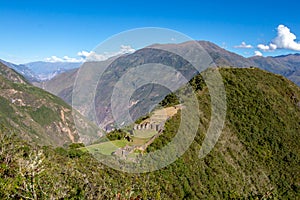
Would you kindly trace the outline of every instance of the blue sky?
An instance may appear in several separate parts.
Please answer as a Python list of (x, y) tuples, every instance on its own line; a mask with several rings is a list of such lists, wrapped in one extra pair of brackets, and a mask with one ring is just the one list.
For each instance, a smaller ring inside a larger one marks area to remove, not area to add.
[[(248, 57), (260, 52), (265, 56), (300, 52), (298, 41), (300, 37), (300, 22), (299, 11), (300, 3), (296, 1), (255, 1), (219, 1), (215, 0), (203, 1), (167, 1), (159, 0), (145, 1), (141, 0), (121, 1), (83, 1), (71, 0), (60, 1), (56, 0), (48, 1), (30, 1), (16, 0), (4, 1), (0, 0), (0, 58), (15, 63), (24, 63), (32, 61), (41, 60), (54, 56), (60, 58), (66, 56), (78, 59), (78, 52), (85, 51), (89, 52), (101, 42), (114, 34), (131, 29), (145, 27), (159, 27), (172, 29), (183, 33), (197, 40), (207, 40), (227, 49)], [(252, 48), (237, 48), (243, 42), (247, 43), (244, 47), (251, 44)], [(281, 37), (277, 37), (279, 29), (281, 33)], [(299, 38), (294, 40), (292, 33)], [(278, 29), (278, 25), (283, 25)]]

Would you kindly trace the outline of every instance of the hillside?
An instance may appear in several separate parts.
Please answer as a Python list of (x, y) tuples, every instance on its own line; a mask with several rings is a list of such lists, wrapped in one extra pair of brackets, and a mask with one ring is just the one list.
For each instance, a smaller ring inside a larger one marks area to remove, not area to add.
[(33, 82), (34, 82), (38, 81), (36, 77), (35, 76), (34, 72), (33, 72), (28, 68), (24, 65), (18, 65), (8, 62), (5, 61), (0, 59), (0, 65), (2, 65), (6, 66), (15, 71), (19, 74), (23, 76), (21, 77), (27, 78), (25, 79), (32, 83)]
[(37, 82), (33, 83), (34, 85), (43, 89), (49, 92), (58, 96), (64, 100), (68, 103), (71, 104), (72, 100), (72, 93), (74, 82), (75, 81), (78, 69), (74, 69), (57, 75), (50, 80), (49, 81), (41, 82)]
[(1, 63), (0, 68), (0, 103), (1, 129), (7, 129), (24, 139), (38, 144), (45, 145), (62, 146), (74, 142), (83, 141), (85, 142), (86, 137), (78, 135), (75, 125), (73, 116), (75, 116), (82, 121), (85, 126), (89, 128), (92, 133), (97, 134), (95, 127), (90, 127), (88, 121), (78, 114), (72, 114), (72, 108), (59, 98), (41, 89), (28, 84), (23, 77)]
[[(197, 76), (190, 82), (197, 94), (201, 116), (199, 129), (194, 141), (185, 154), (172, 164), (155, 172), (140, 174), (129, 174), (114, 170), (98, 162), (92, 156), (75, 148), (82, 148), (82, 145), (74, 145), (66, 149), (43, 148), (38, 150), (13, 138), (8, 138), (2, 133), (0, 168), (0, 195), (2, 199), (20, 198), (53, 199), (114, 199), (118, 197), (126, 199), (135, 198), (142, 199), (300, 199), (300, 148), (299, 144), (300, 138), (300, 89), (295, 84), (280, 76), (257, 69), (248, 69), (220, 68), (220, 72), (223, 77), (226, 90), (228, 107), (225, 128), (214, 149), (204, 159), (198, 159), (199, 151), (205, 135), (210, 117), (210, 99), (207, 87), (203, 83), (201, 76)], [(177, 130), (180, 120), (179, 113), (166, 122), (164, 132), (146, 150), (150, 152), (163, 146), (173, 137)], [(34, 163), (32, 168), (27, 167), (26, 163)]]
[(12, 69), (8, 67), (1, 62), (0, 63), (0, 75), (1, 75), (11, 81), (15, 83), (28, 83), (25, 78)]

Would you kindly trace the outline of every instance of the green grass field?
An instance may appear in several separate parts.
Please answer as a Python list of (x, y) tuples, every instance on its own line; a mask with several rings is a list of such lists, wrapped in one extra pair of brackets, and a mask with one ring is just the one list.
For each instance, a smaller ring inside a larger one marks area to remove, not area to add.
[(92, 145), (85, 147), (84, 147), (80, 149), (84, 151), (88, 151), (92, 153), (98, 152), (104, 155), (110, 155), (118, 149), (126, 146), (129, 142), (126, 140), (115, 140), (113, 141), (105, 142), (98, 144)]
[(134, 130), (134, 137), (137, 138), (147, 138), (149, 139), (153, 136), (157, 134), (158, 133), (154, 130)]

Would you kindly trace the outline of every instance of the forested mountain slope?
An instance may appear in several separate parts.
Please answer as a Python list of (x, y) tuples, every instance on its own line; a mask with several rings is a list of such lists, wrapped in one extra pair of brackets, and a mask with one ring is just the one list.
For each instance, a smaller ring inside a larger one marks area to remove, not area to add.
[[(204, 159), (199, 159), (199, 152), (210, 120), (210, 99), (209, 92), (200, 75), (190, 81), (197, 94), (199, 102), (199, 108), (202, 112), (199, 129), (194, 141), (188, 150), (177, 161), (166, 167), (154, 172), (142, 174), (134, 174), (122, 173), (107, 167), (96, 160), (88, 153), (76, 148), (82, 145), (72, 145), (67, 149), (38, 148), (6, 135), (11, 132), (6, 130), (1, 131), (0, 172), (0, 195), (2, 199), (20, 198), (57, 199), (63, 198), (84, 199), (114, 199), (118, 196), (122, 199), (141, 197), (145, 199), (300, 199), (300, 148), (299, 144), (300, 138), (300, 88), (285, 78), (257, 69), (219, 68), (223, 77), (226, 90), (228, 107), (225, 127), (214, 149)], [(175, 135), (180, 121), (180, 116), (178, 114), (167, 121), (163, 134), (148, 147), (147, 152), (152, 151), (162, 147)], [(33, 163), (33, 168), (26, 167), (26, 163)]]

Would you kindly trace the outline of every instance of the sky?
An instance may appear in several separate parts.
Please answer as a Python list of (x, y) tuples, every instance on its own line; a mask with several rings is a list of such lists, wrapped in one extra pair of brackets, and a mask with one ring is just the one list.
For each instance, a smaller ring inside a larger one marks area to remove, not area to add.
[[(84, 1), (70, 0), (33, 1), (15, 0), (6, 1), (0, 0), (0, 59), (18, 64), (36, 61), (77, 61), (92, 53), (94, 48), (100, 43), (114, 35), (127, 30), (146, 27), (157, 27), (171, 29), (182, 33), (196, 40), (205, 40), (210, 41), (226, 49), (247, 57), (254, 56), (273, 56), (292, 53), (300, 53), (300, 30), (299, 1), (259, 1), (255, 0), (249, 1), (223, 1), (219, 0), (199, 1), (175, 1), (154, 0), (148, 1), (144, 0), (110, 1), (94, 1), (88, 0)], [(137, 48), (124, 43), (119, 52)]]

